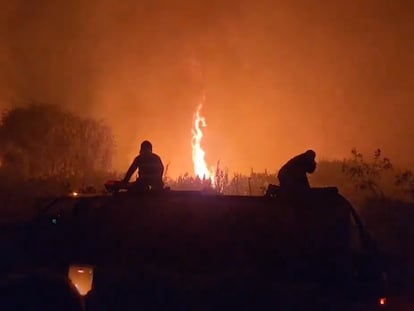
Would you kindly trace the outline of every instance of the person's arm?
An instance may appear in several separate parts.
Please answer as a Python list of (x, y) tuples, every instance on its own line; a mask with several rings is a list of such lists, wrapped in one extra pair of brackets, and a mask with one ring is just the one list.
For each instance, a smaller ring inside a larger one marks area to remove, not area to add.
[(123, 180), (123, 182), (128, 183), (133, 173), (137, 170), (139, 165), (138, 162), (138, 157), (136, 157), (131, 164)]
[(164, 173), (164, 169), (165, 169), (163, 164), (160, 158), (159, 162), (160, 160), (160, 166), (161, 176), (163, 179), (164, 175), (163, 177)]

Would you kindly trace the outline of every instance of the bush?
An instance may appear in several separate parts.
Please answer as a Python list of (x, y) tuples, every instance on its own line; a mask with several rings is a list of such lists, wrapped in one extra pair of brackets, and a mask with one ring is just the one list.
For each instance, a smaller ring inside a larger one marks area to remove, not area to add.
[(111, 171), (114, 141), (111, 129), (102, 122), (91, 119), (83, 119), (56, 106), (39, 103), (30, 103), (22, 107), (17, 107), (3, 113), (0, 128), (0, 155), (1, 163), (0, 174), (11, 183), (15, 183), (52, 180), (62, 184), (67, 183), (71, 184), (76, 183), (80, 185), (96, 175), (103, 175)]

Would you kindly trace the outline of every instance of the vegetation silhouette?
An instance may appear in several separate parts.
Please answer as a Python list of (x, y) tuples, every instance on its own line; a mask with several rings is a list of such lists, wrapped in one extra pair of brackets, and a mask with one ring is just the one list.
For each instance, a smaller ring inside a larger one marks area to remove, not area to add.
[(370, 191), (375, 197), (385, 198), (385, 194), (379, 185), (379, 181), (385, 172), (392, 169), (391, 161), (387, 158), (382, 156), (380, 149), (375, 150), (372, 160), (369, 162), (365, 161), (363, 155), (354, 148), (351, 152), (352, 156), (350, 160), (345, 160), (343, 164), (343, 172), (349, 176), (354, 185), (357, 189)]
[(0, 127), (0, 151), (1, 167), (0, 174), (12, 184), (21, 182), (47, 184), (52, 188), (56, 188), (53, 184), (60, 183), (62, 192), (72, 187), (81, 187), (98, 182), (102, 182), (101, 177), (111, 171), (114, 146), (114, 138), (111, 130), (104, 122), (88, 118), (82, 118), (55, 105), (34, 102), (30, 102), (24, 105), (11, 109), (3, 111)]

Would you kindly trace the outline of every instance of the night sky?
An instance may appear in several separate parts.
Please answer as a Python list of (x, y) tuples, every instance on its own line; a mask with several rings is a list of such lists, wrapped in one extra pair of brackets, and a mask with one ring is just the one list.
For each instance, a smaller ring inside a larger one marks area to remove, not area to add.
[(204, 92), (206, 101), (202, 111), (207, 123), (202, 144), (205, 148), (207, 162), (212, 166), (219, 160), (232, 171), (247, 172), (251, 169), (276, 171), (283, 162), (293, 155), (309, 148), (316, 150), (319, 159), (341, 159), (349, 155), (353, 146), (368, 154), (378, 147), (394, 162), (403, 166), (414, 166), (414, 14), (414, 5), (408, 0), (392, 0), (255, 1), (202, 1), (106, 0), (72, 1), (38, 0), (0, 0), (0, 108), (8, 107), (30, 100), (58, 104), (82, 115), (105, 119), (113, 128), (117, 144), (115, 168), (126, 171), (132, 157), (137, 153), (142, 140), (149, 139), (165, 163), (170, 163), (170, 175), (176, 176), (187, 171), (192, 173), (191, 146), (192, 119), (200, 97)]

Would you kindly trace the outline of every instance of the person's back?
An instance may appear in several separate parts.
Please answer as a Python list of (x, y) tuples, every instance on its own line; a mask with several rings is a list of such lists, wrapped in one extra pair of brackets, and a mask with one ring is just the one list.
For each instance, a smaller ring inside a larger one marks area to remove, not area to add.
[(138, 169), (138, 177), (134, 184), (133, 189), (141, 191), (152, 190), (162, 190), (163, 186), (162, 176), (163, 178), (164, 167), (160, 157), (156, 154), (152, 152), (152, 144), (148, 141), (144, 141), (141, 145), (140, 153), (134, 160), (130, 166), (128, 170), (124, 179), (124, 182), (128, 182), (134, 172)]
[(280, 190), (285, 193), (294, 194), (302, 193), (308, 191), (310, 188), (309, 182), (307, 177), (307, 173), (313, 173), (316, 168), (315, 155), (316, 157), (315, 151), (309, 150), (304, 153), (298, 155), (291, 159), (285, 164), (281, 168), (278, 173), (278, 177), (280, 185)]
[(147, 154), (141, 154), (137, 156), (136, 160), (138, 164), (138, 181), (143, 184), (151, 186), (151, 188), (155, 188), (157, 189), (162, 188), (163, 184), (162, 179), (164, 167), (160, 158), (157, 154), (151, 153)]

